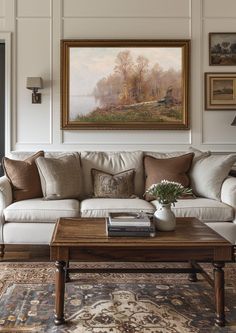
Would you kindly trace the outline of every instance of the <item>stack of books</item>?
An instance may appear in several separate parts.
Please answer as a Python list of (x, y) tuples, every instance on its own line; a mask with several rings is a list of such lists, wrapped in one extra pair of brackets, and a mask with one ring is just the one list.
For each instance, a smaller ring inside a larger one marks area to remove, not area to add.
[(107, 232), (108, 236), (139, 237), (155, 237), (155, 227), (146, 214), (144, 213), (135, 214), (131, 213), (110, 213), (108, 218), (106, 220), (107, 228)]

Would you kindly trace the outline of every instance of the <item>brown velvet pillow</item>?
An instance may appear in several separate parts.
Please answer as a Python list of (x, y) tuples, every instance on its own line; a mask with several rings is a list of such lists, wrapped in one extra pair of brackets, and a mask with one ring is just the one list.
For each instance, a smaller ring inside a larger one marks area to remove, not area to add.
[(15, 160), (5, 157), (3, 159), (3, 165), (5, 174), (10, 181), (12, 188), (13, 196), (13, 200), (16, 201), (24, 200), (34, 198), (41, 197), (43, 196), (42, 192), (40, 179), (37, 167), (35, 161), (39, 156), (44, 156), (44, 151), (39, 151), (25, 160), (24, 161), (20, 160)]
[[(161, 182), (161, 180), (165, 180), (177, 182), (181, 184), (182, 186), (187, 187), (190, 185), (190, 180), (188, 175), (194, 155), (194, 153), (190, 153), (176, 157), (168, 158), (157, 159), (150, 156), (144, 156), (144, 164), (146, 181), (145, 182), (145, 191), (153, 184)], [(149, 195), (145, 195), (145, 199), (149, 201), (155, 199)]]
[(134, 179), (135, 171), (132, 169), (113, 175), (96, 169), (91, 169), (91, 172), (93, 181), (94, 197), (101, 198), (132, 198), (134, 194)]

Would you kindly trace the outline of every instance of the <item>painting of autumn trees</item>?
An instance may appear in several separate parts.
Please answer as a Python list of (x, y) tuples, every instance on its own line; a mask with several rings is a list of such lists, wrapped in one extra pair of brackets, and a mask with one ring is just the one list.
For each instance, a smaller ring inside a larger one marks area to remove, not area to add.
[[(124, 50), (126, 51), (119, 52), (115, 60), (114, 71), (108, 76), (101, 79), (97, 84), (93, 92), (94, 96), (99, 100), (102, 109), (111, 109), (118, 106), (127, 107), (131, 105), (136, 106), (141, 103), (144, 110), (149, 104), (153, 106), (153, 102), (157, 106), (166, 95), (168, 91), (171, 95), (172, 99), (168, 101), (167, 100), (162, 103), (168, 107), (173, 107), (181, 104), (182, 99), (181, 84), (181, 72), (171, 68), (167, 71), (164, 71), (158, 63), (157, 61), (151, 69), (148, 59), (140, 54), (134, 61), (131, 50)], [(176, 112), (176, 117), (179, 118), (179, 116)]]
[(68, 123), (79, 125), (86, 124), (93, 128), (98, 126), (120, 128), (125, 127), (136, 128), (159, 128), (163, 125), (181, 125), (186, 127), (186, 96), (187, 76), (186, 69), (183, 59), (184, 54), (183, 47), (174, 46), (158, 47), (99, 47), (71, 48), (70, 52), (69, 77), (69, 107), (67, 114)]

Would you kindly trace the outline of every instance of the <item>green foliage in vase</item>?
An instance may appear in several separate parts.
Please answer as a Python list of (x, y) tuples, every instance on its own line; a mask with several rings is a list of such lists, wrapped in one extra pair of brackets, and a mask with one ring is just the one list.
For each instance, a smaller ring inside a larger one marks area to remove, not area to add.
[(180, 183), (175, 182), (171, 181), (163, 180), (160, 183), (154, 184), (149, 187), (145, 193), (151, 195), (157, 199), (161, 204), (175, 204), (179, 198), (185, 195), (191, 195), (192, 193), (192, 189), (183, 187)]

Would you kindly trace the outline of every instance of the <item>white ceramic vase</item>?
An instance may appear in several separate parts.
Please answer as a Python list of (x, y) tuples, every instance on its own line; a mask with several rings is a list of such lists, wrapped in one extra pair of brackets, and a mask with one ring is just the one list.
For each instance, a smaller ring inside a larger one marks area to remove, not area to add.
[(164, 231), (171, 231), (175, 230), (176, 224), (176, 219), (175, 215), (171, 209), (171, 205), (170, 203), (168, 204), (160, 204), (160, 207), (155, 211), (153, 219), (157, 230)]

